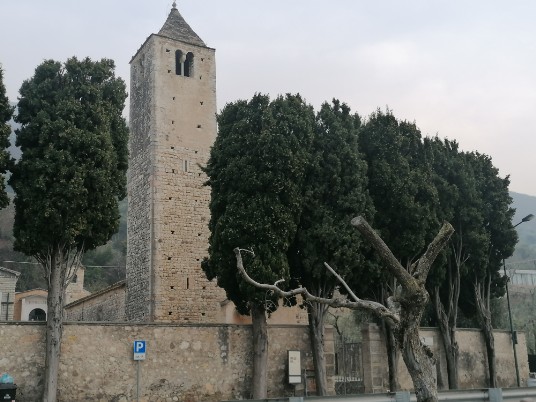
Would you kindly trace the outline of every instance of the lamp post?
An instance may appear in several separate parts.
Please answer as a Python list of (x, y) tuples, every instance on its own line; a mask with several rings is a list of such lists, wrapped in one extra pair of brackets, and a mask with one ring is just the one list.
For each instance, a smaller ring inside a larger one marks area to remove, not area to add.
[[(514, 331), (510, 301), (509, 295), (509, 291), (508, 286), (509, 278), (507, 275), (505, 259), (503, 259), (503, 267), (504, 273), (506, 280), (505, 288), (506, 288), (507, 301), (509, 318), (511, 334), (511, 338), (512, 342), (514, 358), (516, 375), (517, 385), (519, 387), (521, 386), (519, 372), (517, 354), (516, 347), (517, 341), (517, 337)], [(532, 213), (523, 218), (520, 222), (513, 226), (514, 228), (525, 222), (531, 221), (534, 217)]]

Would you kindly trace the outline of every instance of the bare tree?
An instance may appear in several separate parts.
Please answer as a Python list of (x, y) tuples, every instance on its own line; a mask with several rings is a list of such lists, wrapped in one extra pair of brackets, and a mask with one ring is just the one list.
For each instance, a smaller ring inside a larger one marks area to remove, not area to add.
[(352, 220), (352, 225), (356, 227), (366, 240), (370, 242), (385, 264), (383, 269), (398, 280), (399, 287), (393, 296), (387, 300), (387, 306), (380, 303), (358, 298), (341, 276), (336, 273), (334, 269), (325, 263), (326, 269), (331, 272), (348, 293), (348, 298), (331, 297), (327, 298), (315, 296), (303, 287), (285, 291), (279, 287), (280, 280), (273, 285), (260, 283), (249, 277), (244, 267), (241, 252), (246, 250), (235, 248), (238, 269), (245, 280), (256, 287), (270, 291), (281, 297), (292, 297), (300, 294), (306, 301), (320, 303), (335, 308), (365, 309), (379, 317), (387, 320), (391, 323), (395, 336), (396, 342), (412, 379), (418, 402), (438, 402), (437, 387), (434, 376), (435, 370), (435, 360), (430, 349), (422, 343), (419, 334), (419, 324), (425, 308), (431, 298), (425, 288), (426, 280), (432, 264), (439, 253), (445, 246), (454, 231), (453, 227), (448, 223), (444, 224), (423, 255), (406, 270), (395, 257), (389, 248), (363, 217), (357, 217)]

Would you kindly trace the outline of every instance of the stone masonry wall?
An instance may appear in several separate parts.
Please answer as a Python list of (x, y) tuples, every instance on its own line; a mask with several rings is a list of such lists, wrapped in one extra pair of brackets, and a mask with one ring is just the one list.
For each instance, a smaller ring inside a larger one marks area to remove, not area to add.
[[(466, 329), (459, 329), (456, 333), (457, 340), (460, 349), (459, 364), (459, 384), (462, 389), (484, 388), (488, 386), (487, 356), (483, 336), (480, 330)], [(385, 392), (389, 391), (387, 356), (384, 338), (379, 328), (374, 324), (363, 327), (363, 368), (365, 392)], [(498, 387), (513, 387), (517, 386), (510, 333), (506, 331), (494, 330), (498, 379)], [(436, 359), (436, 374), (438, 389), (448, 389), (448, 381), (445, 354), (439, 330), (432, 328), (420, 329), (421, 336), (432, 351)], [(525, 333), (518, 333), (518, 344), (516, 348), (518, 359), (518, 364), (522, 386), (526, 386), (529, 371)], [(398, 365), (398, 382), (401, 390), (412, 390), (412, 382), (401, 356)]]
[[(150, 324), (99, 324), (65, 323), (59, 372), (59, 402), (96, 401), (115, 401), (120, 402), (136, 400), (136, 378), (137, 362), (133, 361), (133, 340), (147, 340), (146, 360), (139, 363), (140, 373), (140, 402), (179, 401), (213, 401), (250, 398), (251, 394), (251, 358), (251, 326), (210, 325), (198, 326)], [(17, 402), (27, 402), (39, 400), (43, 388), (45, 324), (2, 322), (0, 326), (0, 372), (6, 372), (13, 376), (18, 387)], [(302, 368), (313, 368), (307, 326), (270, 326), (269, 332), (268, 394), (269, 398), (294, 395), (294, 387), (286, 384), (286, 366), (287, 350), (302, 350)], [(328, 347), (327, 362), (333, 362), (333, 349)], [(332, 331), (327, 330), (327, 345), (332, 344)], [(334, 372), (332, 364), (327, 373)]]
[(128, 202), (127, 225), (127, 252), (126, 267), (127, 289), (126, 316), (129, 321), (150, 321), (152, 308), (151, 291), (152, 229), (152, 172), (154, 161), (152, 137), (155, 129), (154, 84), (154, 69), (153, 48), (155, 43), (149, 39), (131, 62), (129, 158), (129, 167), (127, 175)]
[[(206, 165), (216, 134), (216, 74), (214, 49), (192, 45), (159, 36), (155, 47), (156, 113), (156, 129), (154, 196), (154, 242), (155, 256), (153, 261), (155, 306), (153, 318), (157, 321), (204, 323), (221, 322), (219, 303), (226, 299), (223, 290), (218, 288), (214, 282), (209, 282), (201, 268), (201, 262), (208, 253), (210, 188), (204, 185), (207, 179), (200, 167)], [(174, 53), (178, 50), (193, 54), (193, 66), (188, 77), (175, 74), (176, 58)]]
[(124, 281), (122, 281), (90, 296), (80, 299), (65, 306), (65, 315), (64, 317), (66, 321), (105, 321), (109, 322), (116, 321), (126, 321), (125, 313), (126, 285)]

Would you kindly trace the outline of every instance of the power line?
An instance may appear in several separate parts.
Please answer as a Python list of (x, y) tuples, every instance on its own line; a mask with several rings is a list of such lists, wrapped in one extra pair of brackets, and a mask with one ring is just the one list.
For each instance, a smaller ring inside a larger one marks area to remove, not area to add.
[[(126, 268), (126, 266), (114, 265), (86, 265), (82, 264), (83, 268), (92, 267), (111, 268)], [(38, 265), (42, 265), (39, 263), (35, 262), (15, 261), (1, 261), (4, 263), (10, 263), (25, 264)]]

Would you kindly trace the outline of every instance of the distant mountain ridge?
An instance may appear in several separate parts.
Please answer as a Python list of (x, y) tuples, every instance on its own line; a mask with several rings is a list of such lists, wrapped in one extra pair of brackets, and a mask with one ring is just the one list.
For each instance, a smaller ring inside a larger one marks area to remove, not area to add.
[[(536, 217), (535, 219), (519, 225), (516, 229), (519, 237), (519, 241), (512, 257), (507, 260), (508, 263), (523, 261), (531, 261), (526, 267), (518, 266), (519, 269), (530, 269), (534, 268), (534, 264), (532, 260), (536, 260)], [(516, 210), (513, 220), (514, 225), (521, 222), (522, 218), (530, 214), (536, 215), (536, 197), (524, 194), (513, 192), (509, 192), (513, 200), (513, 206)]]

